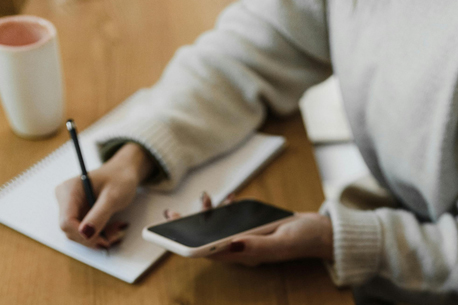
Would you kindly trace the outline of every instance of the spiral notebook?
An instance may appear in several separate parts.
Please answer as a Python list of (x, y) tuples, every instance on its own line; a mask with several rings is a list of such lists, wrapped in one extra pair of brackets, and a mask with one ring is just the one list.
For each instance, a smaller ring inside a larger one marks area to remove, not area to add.
[[(75, 259), (129, 283), (133, 283), (167, 251), (142, 239), (141, 230), (145, 226), (163, 221), (163, 210), (169, 208), (185, 214), (199, 211), (199, 197), (203, 189), (207, 190), (217, 204), (223, 201), (226, 196), (237, 189), (265, 164), (281, 151), (286, 141), (281, 137), (255, 134), (231, 152), (190, 172), (177, 189), (171, 193), (159, 193), (146, 188), (140, 188), (134, 203), (125, 211), (115, 217), (131, 223), (124, 241), (116, 248), (110, 250), (108, 255), (104, 252), (87, 248), (67, 239), (59, 228), (58, 219), (58, 208), (54, 193), (55, 186), (67, 179), (79, 174), (79, 169), (72, 143), (68, 142), (31, 168), (2, 187), (0, 191), (0, 223)], [(94, 138), (98, 131), (110, 122), (115, 122), (131, 103), (128, 101), (81, 134), (80, 139), (88, 169), (97, 168), (100, 164)]]

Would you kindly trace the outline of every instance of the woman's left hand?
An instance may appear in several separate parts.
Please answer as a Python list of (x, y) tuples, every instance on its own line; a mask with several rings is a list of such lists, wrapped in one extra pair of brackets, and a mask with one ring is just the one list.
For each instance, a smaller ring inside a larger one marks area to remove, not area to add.
[[(273, 233), (266, 235), (247, 235), (236, 238), (232, 241), (228, 249), (210, 256), (208, 258), (223, 261), (244, 264), (242, 265), (254, 266), (265, 263), (270, 263), (305, 258), (321, 258), (329, 260), (333, 260), (333, 237), (332, 224), (330, 218), (317, 213), (298, 213), (295, 219), (287, 223), (280, 225)], [(202, 203), (204, 211), (211, 208), (211, 199), (205, 192), (202, 197)], [(173, 219), (181, 217), (176, 213), (165, 211), (166, 218)], [(233, 201), (233, 197), (229, 197), (224, 204), (229, 204)]]

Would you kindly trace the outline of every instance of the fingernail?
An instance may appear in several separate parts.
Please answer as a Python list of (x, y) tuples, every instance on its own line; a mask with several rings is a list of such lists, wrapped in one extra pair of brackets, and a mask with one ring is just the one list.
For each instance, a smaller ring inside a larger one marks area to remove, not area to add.
[(169, 218), (168, 211), (170, 210), (166, 209), (163, 211), (164, 218), (165, 217), (167, 220)]
[(245, 248), (245, 244), (242, 242), (233, 242), (230, 244), (229, 251), (232, 252), (242, 252)]
[(128, 223), (124, 223), (120, 225), (119, 228), (121, 230), (125, 230), (131, 225)]
[(200, 198), (202, 202), (206, 199), (207, 196), (208, 198), (208, 195), (206, 191), (203, 191)]
[(108, 250), (108, 247), (104, 245), (98, 244), (96, 246), (97, 249), (102, 250)]
[(226, 198), (227, 200), (231, 200), (235, 199), (235, 193), (230, 193)]
[(80, 233), (87, 239), (89, 239), (94, 235), (95, 231), (95, 230), (94, 226), (90, 224), (86, 224), (83, 228)]

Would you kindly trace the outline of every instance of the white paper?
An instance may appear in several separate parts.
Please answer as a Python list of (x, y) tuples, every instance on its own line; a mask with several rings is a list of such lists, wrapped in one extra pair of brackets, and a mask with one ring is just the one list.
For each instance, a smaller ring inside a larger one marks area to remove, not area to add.
[[(140, 189), (134, 203), (127, 210), (116, 217), (131, 222), (126, 237), (119, 247), (109, 251), (108, 257), (101, 251), (90, 249), (67, 239), (58, 224), (58, 208), (54, 193), (55, 187), (61, 182), (69, 178), (80, 174), (75, 152), (72, 143), (68, 142), (58, 150), (0, 192), (0, 222), (54, 249), (131, 284), (160, 257), (165, 253), (163, 249), (142, 239), (141, 232), (144, 226), (163, 221), (163, 210), (169, 208), (185, 214), (198, 211), (200, 205), (198, 199), (202, 191), (206, 190), (213, 197), (214, 203), (219, 203), (229, 194), (235, 190), (263, 165), (284, 147), (285, 138), (258, 134), (253, 136), (234, 151), (191, 172), (175, 192), (166, 194), (155, 193), (147, 189)], [(88, 170), (101, 166), (91, 134), (83, 133), (80, 140), (83, 148), (90, 148), (83, 151)]]
[(370, 175), (370, 173), (358, 149), (354, 143), (344, 143), (340, 144), (315, 145), (314, 149), (315, 157), (319, 170), (326, 199), (338, 199), (343, 188), (347, 185), (362, 177)]
[(341, 191), (349, 184), (362, 177), (370, 175), (369, 171), (358, 149), (353, 141), (353, 137), (343, 105), (339, 83), (336, 77), (332, 76), (325, 81), (309, 89), (304, 95), (300, 103), (303, 120), (306, 127), (307, 135), (309, 139), (314, 145), (314, 151), (315, 157), (320, 174), (323, 188), (326, 199), (339, 199)]
[(352, 141), (353, 137), (351, 131), (344, 109), (338, 80), (334, 77), (330, 77), (329, 79), (320, 84), (309, 89), (301, 100), (300, 106), (308, 137), (314, 143), (319, 143), (342, 142)]

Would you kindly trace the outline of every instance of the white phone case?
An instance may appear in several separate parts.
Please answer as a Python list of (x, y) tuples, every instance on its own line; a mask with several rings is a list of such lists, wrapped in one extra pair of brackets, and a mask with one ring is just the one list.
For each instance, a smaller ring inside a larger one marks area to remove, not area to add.
[(189, 247), (170, 239), (147, 230), (150, 226), (143, 228), (142, 235), (143, 239), (154, 243), (172, 252), (185, 257), (203, 257), (227, 249), (233, 239), (240, 236), (247, 235), (260, 235), (267, 234), (274, 231), (279, 226), (295, 219), (297, 215), (293, 214), (292, 216), (281, 219), (277, 221), (236, 234), (213, 242), (199, 247)]

